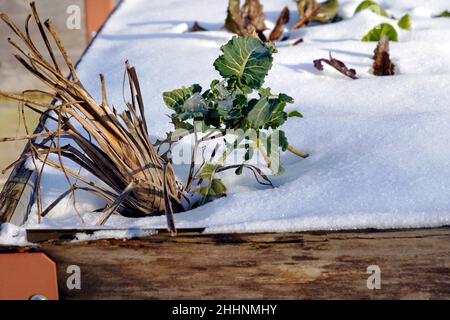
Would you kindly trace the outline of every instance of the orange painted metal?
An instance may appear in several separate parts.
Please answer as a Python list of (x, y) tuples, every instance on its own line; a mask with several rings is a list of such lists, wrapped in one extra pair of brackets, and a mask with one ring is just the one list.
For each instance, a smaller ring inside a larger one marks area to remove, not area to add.
[(0, 254), (0, 300), (28, 300), (35, 296), (42, 296), (49, 300), (58, 300), (58, 292), (56, 266), (54, 262), (47, 256), (43, 253), (9, 253), (7, 254)]
[(107, 19), (113, 10), (115, 6), (115, 0), (85, 0), (86, 27), (86, 40), (88, 44), (91, 41), (96, 32), (98, 32), (101, 27)]

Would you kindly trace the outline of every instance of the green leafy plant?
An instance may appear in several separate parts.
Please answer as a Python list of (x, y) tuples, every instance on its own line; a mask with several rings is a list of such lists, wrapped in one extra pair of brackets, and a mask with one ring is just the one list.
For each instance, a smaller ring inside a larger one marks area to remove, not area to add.
[(436, 17), (450, 17), (450, 11), (446, 10), (444, 11), (440, 14)]
[(411, 30), (411, 16), (408, 14), (407, 14), (403, 16), (397, 23), (400, 28), (406, 30)]
[(379, 15), (386, 17), (388, 17), (388, 15), (386, 11), (382, 9), (380, 5), (379, 4), (375, 2), (370, 0), (366, 0), (366, 1), (361, 2), (355, 10), (355, 14), (364, 10), (369, 10)]
[(362, 39), (362, 41), (380, 41), (383, 36), (385, 36), (391, 41), (398, 41), (398, 34), (395, 28), (391, 25), (387, 23), (383, 23), (376, 26), (369, 31)]
[[(225, 194), (226, 188), (222, 182), (215, 177), (216, 173), (232, 169), (239, 175), (245, 169), (251, 170), (260, 183), (271, 185), (270, 181), (260, 168), (247, 163), (258, 150), (263, 157), (266, 165), (275, 174), (279, 174), (283, 171), (279, 163), (280, 153), (288, 150), (301, 157), (307, 157), (307, 155), (289, 145), (285, 133), (279, 128), (291, 117), (303, 117), (297, 110), (288, 114), (285, 110), (286, 105), (294, 102), (293, 98), (283, 93), (277, 94), (271, 92), (270, 88), (263, 88), (264, 80), (272, 66), (273, 56), (277, 51), (273, 44), (264, 43), (255, 37), (248, 36), (238, 37), (234, 36), (228, 43), (221, 47), (222, 54), (214, 61), (214, 66), (223, 79), (216, 79), (211, 82), (209, 89), (203, 91), (198, 84), (163, 93), (163, 99), (167, 107), (173, 111), (171, 117), (176, 133), (170, 133), (167, 139), (160, 143), (177, 140), (192, 134), (195, 138), (186, 191), (191, 194), (200, 193), (202, 197), (199, 204)], [(218, 141), (220, 139), (224, 150), (220, 155), (215, 148), (208, 160), (204, 160), (197, 170), (195, 161), (200, 145), (208, 141)], [(227, 158), (237, 150), (245, 150), (241, 164), (224, 165)], [(232, 143), (229, 138), (229, 129), (240, 133)]]

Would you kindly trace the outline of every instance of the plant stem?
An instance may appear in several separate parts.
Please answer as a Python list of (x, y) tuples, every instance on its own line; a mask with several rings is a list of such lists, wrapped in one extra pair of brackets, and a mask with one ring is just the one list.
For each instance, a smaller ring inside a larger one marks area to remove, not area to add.
[(267, 153), (267, 152), (261, 143), (261, 141), (258, 137), (257, 140), (256, 139), (258, 149), (262, 155), (263, 156), (268, 168), (272, 170), (273, 173), (273, 171), (271, 167), (271, 161)]
[(309, 157), (309, 154), (305, 153), (304, 152), (297, 149), (290, 145), (289, 144), (288, 149), (289, 151), (294, 154), (300, 157), (305, 158)]
[(193, 181), (194, 179), (195, 159), (197, 154), (199, 145), (199, 141), (197, 136), (197, 132), (194, 126), (194, 132), (195, 142), (193, 150), (191, 156), (191, 161), (188, 178), (185, 189), (189, 192), (190, 189)]
[(226, 159), (235, 149), (244, 138), (243, 136), (239, 136), (227, 149), (227, 150), (224, 151), (221, 157), (217, 162), (218, 165), (224, 165)]

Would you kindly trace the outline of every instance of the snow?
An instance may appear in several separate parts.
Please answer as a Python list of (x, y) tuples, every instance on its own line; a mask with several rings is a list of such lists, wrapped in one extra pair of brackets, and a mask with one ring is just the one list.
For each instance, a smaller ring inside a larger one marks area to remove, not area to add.
[(9, 223), (5, 223), (0, 225), (0, 244), (6, 246), (11, 245), (16, 246), (20, 246), (33, 245), (27, 241), (26, 234), (26, 230), (23, 228), (14, 225)]
[(83, 232), (77, 233), (74, 240), (71, 241), (73, 242), (91, 241), (101, 239), (127, 239), (148, 237), (159, 233), (155, 230), (144, 230), (137, 228), (129, 228), (131, 229), (113, 230), (102, 230), (96, 231), (90, 234)]
[[(284, 92), (296, 98), (289, 110), (300, 110), (305, 119), (290, 119), (284, 128), (291, 144), (311, 154), (306, 160), (285, 153), (282, 158), (286, 171), (283, 176), (271, 178), (277, 188), (271, 189), (258, 185), (251, 174), (236, 176), (231, 172), (222, 177), (229, 190), (228, 196), (201, 207), (175, 216), (177, 227), (207, 227), (206, 232), (243, 232), (395, 228), (434, 227), (450, 224), (450, 150), (448, 146), (450, 127), (450, 18), (432, 18), (450, 7), (448, 0), (390, 0), (378, 1), (388, 13), (398, 18), (409, 12), (412, 17), (412, 31), (405, 31), (398, 28), (395, 20), (383, 17), (366, 10), (353, 16), (354, 10), (361, 0), (341, 1), (340, 14), (345, 20), (334, 24), (310, 26), (290, 32), (290, 40), (276, 43), (279, 51), (275, 56), (274, 65), (265, 83), (274, 92)], [(144, 95), (148, 125), (153, 138), (161, 137), (172, 128), (165, 114), (171, 113), (163, 104), (161, 92), (199, 82), (204, 88), (218, 75), (211, 64), (220, 55), (219, 47), (233, 36), (222, 29), (227, 0), (172, 0), (160, 1), (126, 0), (101, 32), (78, 68), (80, 76), (86, 87), (100, 100), (100, 85), (97, 74), (102, 72), (106, 77), (109, 99), (119, 109), (123, 106), (122, 81), (124, 61), (129, 60), (137, 69)], [(383, 22), (391, 23), (399, 32), (399, 43), (391, 43), (391, 55), (396, 66), (397, 75), (390, 77), (375, 77), (370, 73), (375, 43), (359, 41), (371, 28)], [(67, 199), (38, 226), (35, 208), (25, 228), (83, 227), (72, 206), (72, 200)], [(329, 53), (357, 70), (360, 79), (355, 81), (347, 78), (328, 67), (322, 72), (313, 68), (312, 60), (327, 57)], [(166, 224), (164, 216), (135, 219), (113, 216), (106, 225), (111, 228), (163, 228)], [(88, 225), (92, 225), (99, 215), (89, 212), (102, 206), (103, 202), (94, 197), (79, 192), (77, 207)], [(292, 0), (263, 0), (267, 20), (274, 23), (284, 4), (291, 9), (291, 25), (298, 19)], [(54, 172), (44, 178), (44, 203), (48, 204), (66, 188), (64, 180)], [(209, 32), (183, 33), (196, 20)], [(1, 228), (0, 243), (11, 238)], [(300, 37), (305, 41), (297, 46), (290, 45)], [(176, 167), (177, 173), (182, 176), (184, 167)]]

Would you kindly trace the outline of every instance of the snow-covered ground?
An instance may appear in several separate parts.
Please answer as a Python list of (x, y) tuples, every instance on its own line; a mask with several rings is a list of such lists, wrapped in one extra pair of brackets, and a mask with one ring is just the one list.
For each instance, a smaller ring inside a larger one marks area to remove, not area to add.
[[(450, 18), (432, 18), (450, 7), (449, 0), (390, 0), (378, 1), (387, 12), (399, 18), (408, 12), (412, 17), (412, 31), (399, 30), (399, 43), (391, 43), (391, 56), (396, 66), (397, 75), (390, 77), (375, 77), (370, 73), (375, 43), (359, 41), (371, 28), (382, 22), (389, 22), (396, 27), (396, 21), (379, 16), (367, 10), (353, 16), (354, 9), (362, 0), (341, 0), (340, 15), (345, 19), (337, 23), (307, 27), (290, 32), (290, 40), (276, 43), (279, 51), (274, 58), (274, 64), (265, 84), (277, 92), (285, 92), (296, 99), (290, 110), (300, 110), (305, 119), (290, 119), (284, 128), (291, 144), (312, 154), (304, 160), (287, 153), (283, 157), (286, 173), (273, 179), (276, 189), (259, 186), (250, 175), (236, 176), (231, 172), (223, 177), (229, 189), (228, 196), (191, 211), (175, 215), (177, 227), (207, 227), (207, 232), (237, 232), (428, 227), (450, 224), (450, 34)], [(79, 66), (80, 76), (86, 87), (100, 100), (100, 87), (97, 74), (102, 72), (107, 79), (109, 99), (119, 109), (123, 105), (122, 80), (124, 61), (128, 59), (137, 68), (144, 94), (148, 125), (154, 137), (161, 137), (172, 128), (166, 115), (171, 112), (163, 105), (161, 92), (199, 82), (205, 88), (218, 74), (211, 65), (220, 53), (219, 48), (233, 36), (222, 29), (227, 4), (227, 0), (168, 0), (162, 1), (126, 0), (121, 8), (113, 15)], [(26, 227), (79, 227), (79, 220), (68, 202), (62, 204), (38, 226), (35, 211)], [(313, 68), (312, 60), (327, 57), (329, 52), (356, 70), (361, 79), (353, 81), (328, 67), (322, 73)], [(130, 219), (114, 216), (108, 222), (107, 227), (165, 227), (165, 217)], [(291, 9), (291, 25), (298, 20), (294, 2), (290, 0), (262, 0), (267, 19), (272, 25), (285, 4)], [(99, 216), (88, 211), (101, 207), (101, 202), (93, 197), (78, 194), (79, 208), (88, 224), (95, 221)], [(53, 173), (43, 180), (46, 204), (65, 188), (63, 178), (59, 183)], [(207, 28), (207, 32), (183, 33), (195, 21)], [(305, 41), (295, 47), (290, 44), (301, 36)], [(5, 241), (3, 230), (0, 234), (0, 242)]]

